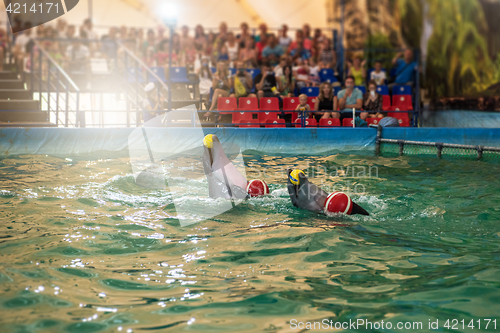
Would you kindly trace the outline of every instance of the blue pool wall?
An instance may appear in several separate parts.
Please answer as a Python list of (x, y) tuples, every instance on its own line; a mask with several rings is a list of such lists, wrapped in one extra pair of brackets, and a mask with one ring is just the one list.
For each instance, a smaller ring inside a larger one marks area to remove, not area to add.
[[(216, 134), (222, 142), (237, 144), (243, 152), (280, 156), (321, 155), (339, 153), (373, 155), (375, 150), (376, 128), (323, 128), (311, 129), (289, 128), (206, 128), (202, 134)], [(128, 156), (128, 138), (134, 129), (128, 128), (107, 129), (103, 128), (5, 128), (0, 130), (0, 156), (36, 154), (58, 156), (69, 156), (87, 155), (112, 158)], [(382, 133), (384, 138), (487, 146), (500, 147), (500, 128), (385, 128)], [(147, 128), (149, 139), (166, 145), (182, 145), (183, 141), (188, 146), (201, 146), (201, 140), (192, 138), (199, 137), (200, 129), (190, 128)]]

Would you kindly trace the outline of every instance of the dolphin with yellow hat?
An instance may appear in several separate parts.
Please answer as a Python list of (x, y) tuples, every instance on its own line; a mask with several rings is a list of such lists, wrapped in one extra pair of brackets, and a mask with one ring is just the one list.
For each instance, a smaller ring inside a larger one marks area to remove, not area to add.
[(347, 203), (347, 208), (337, 212), (344, 212), (350, 215), (354, 214), (369, 215), (367, 211), (355, 203), (346, 195), (339, 192), (330, 194), (330, 195), (316, 185), (310, 182), (305, 174), (302, 170), (294, 170), (288, 169), (288, 180), (287, 187), (293, 205), (296, 207), (307, 210), (320, 213), (325, 213), (329, 212), (329, 207), (336, 203), (329, 199), (337, 200), (345, 198)]
[(203, 168), (208, 181), (209, 189), (209, 197), (214, 198), (239, 199), (245, 199), (249, 196), (246, 190), (247, 184), (247, 180), (233, 164), (226, 155), (217, 136), (209, 133), (203, 140), (204, 153), (203, 154)]

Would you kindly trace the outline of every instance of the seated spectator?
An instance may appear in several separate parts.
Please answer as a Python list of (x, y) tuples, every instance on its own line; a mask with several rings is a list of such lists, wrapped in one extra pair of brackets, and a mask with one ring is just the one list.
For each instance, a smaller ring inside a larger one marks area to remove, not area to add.
[(348, 70), (348, 76), (353, 76), (355, 80), (355, 85), (358, 86), (364, 86), (365, 84), (366, 75), (366, 71), (364, 67), (366, 63), (366, 61), (361, 62), (361, 58), (355, 57), (352, 63), (348, 62), (347, 65), (349, 69)]
[(196, 50), (199, 52), (203, 52), (206, 46), (207, 41), (207, 37), (205, 33), (202, 25), (197, 25), (195, 29), (194, 45)]
[(62, 52), (65, 52), (67, 48), (71, 45), (73, 37), (74, 39), (75, 37), (76, 29), (74, 25), (69, 25), (64, 33), (61, 38), (65, 39), (60, 42), (60, 47)]
[(228, 31), (228, 27), (226, 22), (221, 22), (219, 26), (219, 32), (216, 36), (216, 41), (218, 41), (222, 46), (226, 40)]
[(29, 54), (33, 45), (32, 33), (31, 24), (26, 22), (25, 26), (25, 30), (20, 33), (18, 33), (14, 44), (13, 53), (18, 71), (19, 72), (24, 71), (24, 63), (26, 58)]
[(260, 42), (266, 39), (267, 39), (267, 34), (268, 36), (267, 30), (267, 26), (265, 23), (261, 23), (259, 26), (260, 35), (255, 36), (255, 42)]
[(264, 62), (261, 67), (261, 72), (256, 76), (254, 80), (254, 84), (256, 88), (258, 98), (267, 97), (277, 97), (278, 94), (276, 78), (274, 73), (267, 62)]
[(309, 59), (311, 56), (311, 52), (304, 47), (304, 42), (302, 39), (298, 39), (297, 41), (296, 39), (296, 46), (295, 48), (291, 50), (290, 54), (294, 59), (299, 58), (301, 58), (303, 60)]
[(225, 61), (225, 62), (229, 61), (229, 56), (228, 51), (226, 46), (225, 45), (221, 47), (217, 58), (217, 62)]
[(308, 49), (304, 48), (304, 45), (302, 40), (300, 39), (296, 41), (296, 43), (297, 47), (290, 52), (290, 56), (291, 55), (293, 59), (299, 58), (303, 60), (307, 60), (307, 59), (311, 58), (311, 53)]
[(287, 64), (287, 57), (284, 55), (280, 57), (280, 61), (278, 65), (274, 68), (275, 76), (278, 77), (282, 76), (283, 74), (283, 69)]
[(207, 95), (210, 93), (210, 89), (212, 86), (212, 73), (209, 67), (209, 58), (206, 57), (201, 59), (201, 67), (198, 69), (197, 74), (199, 77), (199, 90), (201, 95)]
[(264, 49), (267, 45), (268, 39), (267, 34), (265, 35), (260, 36), (260, 40), (255, 44), (255, 49), (257, 57), (258, 62), (261, 63), (262, 59), (262, 54)]
[(234, 35), (231, 31), (227, 35), (227, 39), (225, 43), (225, 46), (227, 50), (228, 56), (230, 62), (233, 62), (238, 60), (238, 44)]
[(181, 60), (181, 64), (191, 69), (194, 68), (194, 64), (196, 59), (196, 50), (194, 46), (194, 42), (191, 38), (191, 40), (187, 41), (185, 47), (183, 51), (183, 57)]
[(331, 45), (331, 40), (328, 38), (324, 38), (322, 44), (321, 42), (319, 56), (318, 58), (319, 62), (324, 64), (326, 68), (330, 68), (334, 70), (334, 75), (338, 75), (337, 68), (337, 60), (336, 53), (333, 49)]
[[(155, 61), (157, 66), (162, 67), (167, 67), (169, 64), (169, 49), (168, 42), (169, 41), (165, 40), (158, 45), (158, 50), (155, 55)], [(178, 56), (177, 54), (174, 50), (172, 53), (172, 62), (178, 62)]]
[(243, 62), (244, 66), (247, 68), (255, 68), (257, 65), (257, 59), (256, 52), (253, 47), (254, 42), (252, 37), (248, 37), (245, 46), (245, 48), (240, 50), (239, 57), (239, 61)]
[(286, 97), (292, 97), (294, 96), (295, 86), (295, 79), (293, 76), (293, 74), (291, 66), (287, 65), (285, 65), (282, 70), (282, 75), (278, 76), (278, 88), (281, 96)]
[(327, 82), (323, 82), (320, 86), (320, 93), (315, 103), (315, 109), (314, 116), (316, 120), (332, 118), (340, 118), (340, 114), (337, 112), (337, 98), (334, 94), (331, 84)]
[[(189, 28), (185, 25), (181, 27), (180, 43), (181, 49), (185, 49), (188, 45), (189, 44), (193, 42), (193, 38), (190, 36), (189, 35)], [(159, 38), (161, 38), (160, 36)]]
[(362, 91), (355, 87), (355, 82), (354, 77), (348, 76), (345, 81), (346, 88), (340, 91), (337, 96), (338, 98), (338, 104), (342, 114), (344, 112), (352, 112), (352, 109), (361, 110), (363, 101), (363, 96)]
[(67, 48), (65, 53), (67, 64), (68, 71), (71, 72), (86, 73), (88, 69), (90, 56), (90, 51), (88, 47), (84, 45), (81, 40), (77, 39)]
[[(230, 76), (225, 62), (217, 62), (217, 69), (216, 73), (212, 76), (213, 78), (212, 83), (212, 87), (214, 91), (212, 99), (212, 104), (209, 111), (214, 111), (217, 107), (218, 97), (228, 97), (230, 94), (231, 85), (230, 82), (231, 77)], [(203, 115), (208, 119), (210, 119), (212, 113), (208, 112)]]
[(307, 118), (305, 119), (310, 118), (310, 112), (304, 112), (307, 111), (311, 111), (311, 109), (308, 103), (308, 96), (304, 94), (300, 94), (302, 95), (299, 95), (299, 105), (297, 105), (296, 109), (294, 110), (298, 112), (298, 119)]
[(262, 58), (270, 63), (271, 66), (276, 66), (278, 62), (278, 59), (282, 56), (284, 52), (282, 48), (277, 42), (276, 38), (274, 34), (270, 34), (268, 37), (267, 46), (263, 49), (262, 54)]
[(299, 65), (296, 71), (296, 75), (297, 87), (299, 90), (305, 87), (309, 87), (313, 85), (313, 83), (310, 79), (310, 69), (307, 62), (304, 60), (297, 59), (297, 64)]
[(322, 44), (324, 39), (326, 38), (323, 34), (321, 30), (322, 29), (316, 28), (314, 31), (314, 35), (312, 39), (313, 40), (313, 44), (317, 44), (318, 45)]
[(320, 82), (319, 72), (320, 68), (318, 64), (315, 63), (313, 58), (311, 58), (307, 60), (304, 61), (309, 65), (309, 78), (312, 84), (312, 86), (319, 86)]
[(118, 51), (117, 36), (117, 30), (115, 27), (111, 27), (107, 35), (102, 37), (102, 44), (101, 48), (103, 53), (107, 56), (108, 59), (114, 59), (117, 55)]
[(246, 47), (246, 44), (249, 36), (250, 37), (252, 38), (252, 46), (253, 44), (254, 37), (251, 35), (249, 31), (249, 27), (247, 23), (246, 22), (242, 22), (240, 26), (241, 30), (241, 33), (236, 36), (239, 45), (239, 49), (242, 49)]
[(311, 29), (310, 25), (306, 23), (305, 25), (304, 23), (302, 30), (303, 34), (304, 46), (307, 50), (311, 51), (313, 44), (311, 34)]
[(399, 53), (392, 59), (392, 64), (396, 66), (396, 77), (395, 82), (389, 85), (391, 91), (394, 85), (412, 85), (413, 87), (414, 81), (414, 75), (417, 68), (417, 64), (414, 60), (413, 51), (408, 48), (404, 53), (404, 60), (402, 59), (403, 53)]
[(149, 29), (147, 33), (147, 37), (146, 41), (143, 42), (141, 53), (142, 53), (142, 57), (144, 61), (148, 66), (152, 66), (157, 50), (157, 46), (156, 42), (155, 33), (152, 29)]
[(287, 50), (290, 45), (292, 41), (290, 37), (287, 36), (288, 30), (288, 26), (285, 24), (284, 23), (281, 27), (279, 35), (279, 45), (284, 49), (282, 50)]
[(216, 37), (214, 33), (210, 31), (207, 37), (207, 43), (205, 44), (205, 48), (203, 54), (203, 56), (206, 56), (210, 58), (212, 63), (216, 63), (215, 55), (216, 51), (215, 44), (215, 39)]
[(229, 96), (234, 97), (238, 98), (243, 97), (256, 97), (256, 95), (251, 93), (252, 88), (253, 84), (252, 79), (252, 75), (244, 69), (243, 63), (238, 61), (236, 64), (237, 73), (231, 78), (231, 85), (234, 91), (235, 92)]
[(386, 80), (386, 75), (385, 71), (382, 70), (382, 64), (379, 60), (375, 62), (374, 71), (371, 72), (370, 76), (370, 80), (372, 80), (376, 83), (377, 87), (379, 85), (384, 85)]
[(372, 118), (382, 118), (383, 114), (381, 113), (383, 104), (383, 99), (382, 95), (378, 94), (376, 91), (377, 85), (375, 81), (371, 80), (368, 85), (368, 91), (363, 97), (363, 108), (365, 112), (361, 112), (360, 118), (364, 120), (369, 117)]

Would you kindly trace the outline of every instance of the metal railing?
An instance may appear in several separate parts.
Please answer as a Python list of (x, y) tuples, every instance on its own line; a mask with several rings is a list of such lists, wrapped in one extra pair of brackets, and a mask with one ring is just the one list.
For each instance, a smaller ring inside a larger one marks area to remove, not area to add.
[[(140, 117), (139, 113), (143, 110), (142, 104), (144, 99), (143, 86), (140, 84), (149, 82), (152, 78), (155, 84), (157, 99), (159, 101), (166, 98), (162, 93), (162, 89), (167, 92), (170, 91), (168, 87), (156, 73), (150, 68), (130, 50), (122, 43), (118, 42), (124, 53), (123, 55), (123, 59), (117, 58), (117, 67), (121, 68), (119, 71), (119, 80), (125, 91), (127, 114), (127, 127), (130, 127), (130, 112), (136, 111), (136, 126), (140, 126)], [(128, 72), (130, 68), (134, 69), (133, 73)], [(130, 90), (133, 94), (129, 94)]]
[[(85, 127), (85, 118), (84, 114), (80, 114), (80, 90), (73, 80), (69, 76), (41, 45), (36, 39), (30, 55), (31, 66), (30, 73), (30, 86), (32, 95), (38, 94), (39, 102), (39, 109), (42, 111), (47, 111), (50, 122), (52, 114), (55, 118), (55, 122), (57, 126), (62, 125), (66, 127), (73, 125), (76, 127)], [(70, 113), (75, 113), (74, 122), (70, 122)], [(63, 113), (64, 119), (60, 118)]]

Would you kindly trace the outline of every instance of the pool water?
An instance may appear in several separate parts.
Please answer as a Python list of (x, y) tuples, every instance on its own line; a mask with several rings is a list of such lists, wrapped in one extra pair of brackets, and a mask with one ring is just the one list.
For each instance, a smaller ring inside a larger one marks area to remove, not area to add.
[[(498, 165), (472, 161), (451, 161), (414, 157), (390, 158), (340, 155), (312, 157), (245, 156), (247, 179), (262, 178), (269, 183), (272, 194), (266, 197), (251, 199), (212, 219), (182, 227), (176, 217), (174, 199), (197, 200), (210, 206), (210, 199), (196, 197), (198, 183), (192, 182), (171, 192), (141, 188), (135, 184), (128, 158), (96, 159), (89, 157), (59, 158), (45, 156), (7, 156), (0, 160), (0, 280), (1, 332), (131, 332), (155, 330), (166, 332), (299, 332), (290, 322), (315, 322), (327, 319), (336, 322), (363, 319), (373, 322), (422, 322), (421, 332), (428, 331), (428, 322), (439, 320), (440, 332), (447, 319), (465, 320), (465, 327), (454, 331), (466, 332), (479, 331), (466, 326), (472, 320), (498, 319), (500, 329), (500, 229)], [(284, 172), (289, 167), (300, 167), (310, 175), (310, 180), (324, 188), (348, 191), (354, 200), (370, 212), (371, 216), (325, 216), (296, 209), (288, 197)], [(184, 169), (202, 170), (199, 162), (185, 158), (175, 167), (164, 165), (179, 180)], [(374, 329), (363, 331), (413, 331), (401, 329)]]

